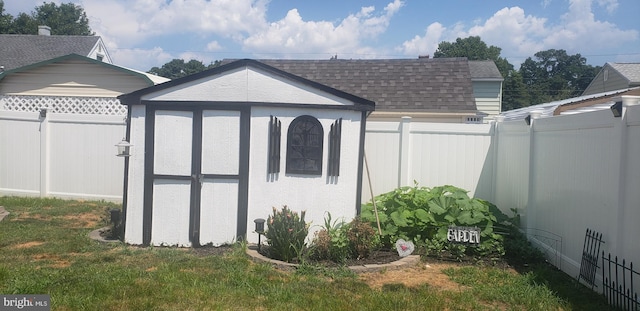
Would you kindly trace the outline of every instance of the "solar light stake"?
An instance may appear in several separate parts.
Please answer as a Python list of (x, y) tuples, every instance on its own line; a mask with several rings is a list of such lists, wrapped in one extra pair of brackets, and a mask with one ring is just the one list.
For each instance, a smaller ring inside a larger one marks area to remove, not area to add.
[(265, 234), (264, 233), (264, 227), (265, 219), (259, 218), (254, 220), (255, 226), (255, 231), (258, 235), (258, 252), (260, 251), (261, 245), (261, 235)]

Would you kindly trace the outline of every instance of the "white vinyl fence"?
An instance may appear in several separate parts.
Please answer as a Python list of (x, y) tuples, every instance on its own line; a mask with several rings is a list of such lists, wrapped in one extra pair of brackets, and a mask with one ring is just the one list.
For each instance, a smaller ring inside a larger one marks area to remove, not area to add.
[[(397, 122), (368, 121), (365, 150), (369, 174), (364, 170), (362, 202), (371, 201), (370, 183), (376, 196), (401, 186), (436, 186), (450, 184), (470, 191), (470, 195), (492, 201), (508, 215), (513, 207), (522, 215), (522, 227), (534, 243), (544, 250), (551, 262), (572, 276), (578, 276), (585, 231), (588, 227), (603, 234), (603, 250), (631, 262), (640, 263), (640, 225), (640, 106), (638, 97), (627, 96), (617, 99), (625, 102), (624, 114), (617, 118), (608, 110), (534, 119), (529, 126), (524, 120), (483, 124), (455, 124), (414, 122), (408, 116)], [(39, 113), (0, 110), (0, 195), (24, 195), (65, 197), (121, 201), (123, 188), (123, 159), (115, 156), (115, 144), (122, 139), (125, 130), (123, 115), (102, 115), (51, 113), (41, 117)]]
[[(371, 122), (367, 123), (366, 154), (370, 175), (365, 171), (362, 198), (363, 203), (371, 200), (369, 180), (376, 195), (390, 191), (399, 186), (412, 186), (414, 182), (427, 187), (449, 184), (469, 190), (469, 194), (493, 202), (508, 215), (513, 215), (511, 209), (516, 209), (521, 216), (523, 229), (534, 244), (543, 250), (550, 262), (575, 278), (579, 273), (586, 228), (603, 233), (602, 250), (629, 262), (640, 263), (640, 196), (640, 97), (626, 96), (615, 100), (624, 102), (625, 111), (622, 117), (614, 117), (611, 111), (605, 110), (535, 119), (528, 124), (523, 120), (485, 124), (442, 124), (413, 122), (408, 116), (397, 122)], [(598, 269), (597, 284), (601, 284), (601, 275)]]
[(101, 115), (45, 112), (47, 113), (0, 110), (0, 195), (16, 195), (92, 199), (101, 199), (119, 202), (122, 198), (123, 189), (124, 159), (116, 157), (116, 144), (122, 139), (125, 131), (123, 115)]

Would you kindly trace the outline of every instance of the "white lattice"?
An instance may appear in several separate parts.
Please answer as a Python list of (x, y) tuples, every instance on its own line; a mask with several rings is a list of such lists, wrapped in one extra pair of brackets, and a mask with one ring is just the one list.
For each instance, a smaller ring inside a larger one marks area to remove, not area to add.
[(47, 108), (49, 112), (54, 113), (86, 114), (109, 115), (127, 115), (127, 107), (121, 104), (117, 98), (97, 97), (67, 97), (45, 96), (31, 96), (9, 95), (2, 95), (0, 98), (0, 109), (4, 110), (28, 112), (38, 112), (43, 108)]

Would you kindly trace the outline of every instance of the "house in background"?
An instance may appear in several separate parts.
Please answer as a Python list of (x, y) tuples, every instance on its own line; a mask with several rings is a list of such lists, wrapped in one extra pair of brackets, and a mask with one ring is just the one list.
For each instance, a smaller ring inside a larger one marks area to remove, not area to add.
[(606, 63), (600, 71), (585, 90), (582, 95), (589, 95), (612, 91), (621, 90), (640, 86), (640, 63)]
[(490, 60), (484, 61), (469, 61), (469, 67), (473, 90), (474, 97), (477, 109), (481, 112), (487, 114), (484, 121), (492, 120), (502, 112), (501, 106), (502, 102), (502, 84), (504, 80), (502, 76), (494, 62)]
[[(370, 117), (370, 121), (398, 120), (404, 116), (410, 116), (414, 121), (450, 123), (482, 123), (485, 116), (496, 116), (500, 111), (501, 101), (502, 78), (493, 61), (469, 61), (465, 58), (419, 58), (415, 59), (368, 59), (350, 60), (342, 59), (320, 60), (298, 60), (268, 59), (258, 60), (263, 63), (293, 74), (376, 102), (376, 110)], [(226, 60), (222, 63), (227, 63), (232, 60)]]
[(21, 67), (30, 65), (47, 60), (71, 54), (77, 54), (100, 61), (111, 64), (113, 63), (102, 39), (98, 36), (84, 36), (50, 35), (50, 28), (46, 26), (39, 26), (38, 35), (6, 34), (0, 34), (0, 70), (8, 71)]
[(163, 78), (117, 66), (81, 55), (70, 54), (6, 71), (0, 75), (0, 147), (0, 195), (31, 195), (65, 197), (78, 197), (102, 199), (121, 199), (122, 191), (123, 160), (115, 156), (114, 144), (123, 139), (126, 109), (117, 99), (119, 95), (169, 80)]
[(119, 103), (116, 97), (122, 94), (164, 82), (169, 81), (169, 79), (138, 71), (114, 65), (77, 54), (70, 54), (6, 71), (0, 74), (0, 109), (18, 111), (37, 112), (43, 109), (48, 109), (54, 113), (71, 113), (125, 115), (126, 111)]

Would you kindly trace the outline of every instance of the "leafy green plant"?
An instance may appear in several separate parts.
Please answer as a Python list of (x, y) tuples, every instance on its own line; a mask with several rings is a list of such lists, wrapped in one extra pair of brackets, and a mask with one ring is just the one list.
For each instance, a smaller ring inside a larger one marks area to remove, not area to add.
[(379, 246), (380, 242), (379, 237), (369, 222), (362, 222), (359, 218), (355, 218), (351, 223), (335, 220), (332, 223), (331, 213), (326, 214), (324, 227), (315, 233), (311, 249), (311, 254), (314, 259), (323, 260), (330, 260), (339, 263), (343, 263), (348, 259), (356, 259), (367, 258), (375, 248)]
[(345, 261), (349, 256), (349, 241), (346, 234), (346, 225), (344, 221), (332, 220), (331, 214), (328, 213), (324, 220), (324, 226), (315, 234), (312, 245), (312, 255), (315, 259), (324, 260), (329, 260), (341, 263)]
[[(410, 240), (419, 245), (426, 246), (426, 249), (439, 253), (446, 249), (452, 251), (457, 256), (462, 256), (461, 252), (473, 255), (487, 255), (500, 256), (504, 255), (503, 237), (494, 231), (494, 225), (503, 222), (508, 219), (495, 205), (483, 200), (469, 197), (466, 190), (449, 185), (430, 188), (415, 185), (411, 187), (402, 187), (374, 198), (378, 211), (383, 233), (381, 238), (384, 245), (392, 245), (398, 239)], [(480, 245), (463, 249), (458, 246), (453, 246), (447, 242), (448, 227), (452, 225), (479, 227), (481, 231), (480, 236)], [(376, 218), (373, 209), (373, 203), (363, 205), (361, 216), (363, 220), (374, 223)]]
[(285, 205), (280, 211), (273, 206), (273, 214), (268, 217), (267, 222), (268, 227), (265, 235), (270, 246), (269, 251), (272, 258), (288, 262), (290, 262), (295, 258), (300, 259), (302, 251), (305, 246), (305, 239), (308, 233), (308, 227), (304, 219), (306, 211), (302, 211), (299, 216), (296, 212), (292, 211)]

